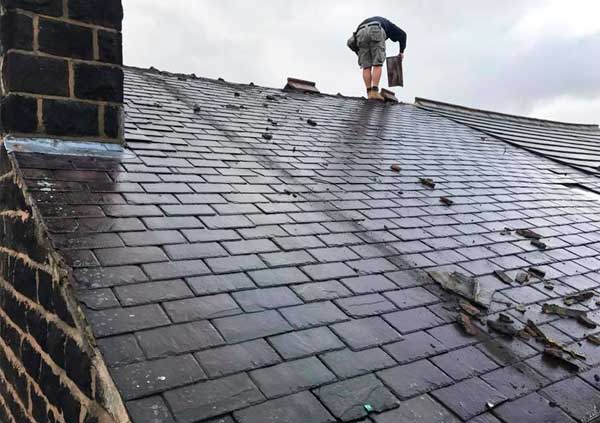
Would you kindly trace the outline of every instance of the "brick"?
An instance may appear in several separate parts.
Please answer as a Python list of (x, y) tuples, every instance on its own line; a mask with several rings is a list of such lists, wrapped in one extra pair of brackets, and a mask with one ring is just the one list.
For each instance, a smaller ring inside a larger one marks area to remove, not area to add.
[(0, 100), (0, 124), (4, 131), (9, 132), (14, 132), (33, 133), (37, 128), (37, 101), (33, 98), (17, 95), (5, 95)]
[(229, 294), (216, 294), (218, 295), (206, 296), (168, 302), (163, 304), (164, 308), (172, 321), (177, 323), (182, 322), (204, 319), (210, 319), (238, 314), (241, 310)]
[(169, 245), (164, 248), (168, 255), (174, 260), (182, 260), (197, 259), (227, 256), (228, 254), (226, 250), (222, 248), (219, 244), (210, 242), (211, 243), (189, 244), (185, 244)]
[(122, 108), (120, 107), (105, 105), (104, 108), (104, 132), (107, 137), (114, 138), (120, 138), (122, 131)]
[(428, 392), (440, 387), (451, 384), (452, 380), (446, 375), (427, 360), (420, 360), (412, 363), (381, 371), (377, 373), (378, 377), (400, 398), (404, 400), (416, 395)]
[(240, 292), (234, 293), (233, 296), (237, 303), (247, 312), (254, 312), (301, 304), (303, 302), (288, 288), (278, 287), (276, 288), (272, 288), (253, 290), (247, 290)]
[(139, 400), (127, 402), (126, 406), (134, 422), (161, 423), (175, 423), (175, 422), (165, 402), (160, 396), (154, 396), (152, 397), (146, 398)]
[(1, 51), (5, 52), (12, 49), (26, 50), (30, 51), (33, 50), (33, 19), (29, 16), (13, 11), (8, 11), (0, 17), (0, 47)]
[(254, 282), (259, 286), (264, 287), (287, 285), (305, 282), (309, 280), (298, 268), (292, 267), (288, 268), (284, 268), (261, 270), (250, 272), (249, 275)]
[(122, 248), (113, 248), (96, 250), (95, 253), (102, 266), (116, 266), (138, 264), (157, 262), (168, 261), (167, 257), (161, 249), (157, 247), (126, 247)]
[(302, 329), (311, 327), (328, 325), (334, 323), (344, 321), (349, 319), (340, 309), (330, 302), (322, 302), (318, 303), (315, 303), (291, 307), (280, 310), (281, 314), (297, 329)]
[(101, 337), (166, 325), (171, 323), (158, 304), (127, 308), (96, 311), (90, 311), (86, 314), (93, 328), (94, 333), (97, 337)]
[(167, 356), (171, 356), (218, 346), (224, 343), (222, 338), (211, 324), (206, 321), (195, 322), (138, 332), (136, 336), (142, 349), (148, 358), (153, 359)]
[(254, 288), (256, 287), (250, 279), (245, 273), (231, 273), (233, 274), (213, 275), (191, 278), (187, 280), (189, 285), (196, 295), (200, 295), (215, 294), (240, 290)]
[(181, 280), (155, 282), (115, 287), (114, 291), (123, 306), (129, 306), (140, 305), (155, 302), (160, 302), (185, 298), (194, 296), (185, 282)]
[(434, 391), (432, 394), (435, 398), (461, 418), (467, 420), (489, 409), (488, 403), (495, 405), (506, 401), (507, 398), (491, 386), (477, 378), (473, 378), (455, 384), (451, 386)]
[(400, 311), (383, 316), (385, 320), (389, 323), (396, 329), (403, 334), (429, 328), (443, 324), (445, 322), (428, 309), (423, 307), (413, 309)]
[(235, 343), (260, 338), (285, 332), (292, 330), (292, 327), (275, 311), (266, 311), (262, 312), (214, 319), (213, 323), (228, 343)]
[(321, 360), (341, 379), (344, 379), (361, 375), (397, 365), (395, 361), (381, 349), (376, 348), (355, 352), (348, 349), (327, 353), (320, 356)]
[(34, 94), (38, 94), (62, 96), (68, 96), (68, 71), (67, 62), (63, 60), (22, 54), (20, 53), (11, 52), (4, 55), (3, 78), (6, 92), (22, 92)]
[(348, 380), (323, 387), (315, 391), (316, 395), (339, 420), (344, 421), (352, 421), (360, 418), (365, 417), (369, 414), (365, 408), (366, 404), (370, 405), (373, 411), (380, 413), (398, 407), (399, 402), (383, 384), (373, 375), (368, 375)]
[(292, 288), (303, 301), (308, 302), (324, 300), (331, 300), (343, 297), (346, 297), (352, 295), (350, 291), (340, 283), (336, 281), (329, 281), (325, 282), (316, 282), (293, 286)]
[(195, 354), (196, 359), (211, 378), (216, 378), (243, 371), (247, 371), (280, 363), (281, 359), (268, 343), (262, 339), (216, 348), (212, 348)]
[(92, 31), (88, 28), (60, 21), (40, 18), (39, 25), (39, 47), (42, 52), (57, 56), (82, 59), (89, 60), (93, 60), (93, 50)]
[(192, 423), (250, 406), (256, 403), (263, 401), (264, 397), (246, 374), (230, 376), (212, 381), (204, 382), (167, 392), (164, 396), (177, 421), (184, 423)]
[(330, 328), (354, 351), (362, 350), (401, 340), (402, 336), (383, 320), (379, 316), (335, 324)]
[(123, 39), (120, 33), (98, 30), (98, 55), (101, 62), (112, 63), (118, 65), (123, 65)]
[(317, 358), (312, 357), (299, 360), (286, 362), (267, 368), (255, 370), (250, 372), (252, 378), (263, 393), (269, 398), (287, 395), (329, 383), (337, 379)]
[(269, 342), (285, 360), (300, 358), (320, 353), (334, 350), (344, 348), (344, 344), (326, 327), (319, 327), (321, 328), (310, 329), (302, 331), (298, 331), (269, 338)]
[(120, 30), (123, 17), (123, 9), (121, 4), (121, 0), (69, 0), (68, 7), (68, 14), (69, 18), (92, 24), (94, 24)]
[[(403, 422), (426, 423), (434, 423), (438, 422), (449, 423), (459, 423), (460, 421), (445, 408), (435, 401), (428, 395), (422, 395), (403, 402), (400, 407), (390, 411), (382, 413), (374, 418), (376, 423), (394, 423)], [(470, 423), (478, 423), (471, 420)], [(491, 421), (487, 423), (495, 423)]]
[(547, 399), (536, 393), (533, 393), (517, 400), (505, 403), (496, 408), (494, 412), (502, 421), (509, 422), (534, 422), (539, 421), (569, 423), (576, 422), (566, 414), (558, 407), (551, 407)]
[(210, 271), (202, 260), (190, 260), (188, 261), (173, 261), (165, 263), (158, 263), (146, 264), (142, 266), (146, 274), (153, 280), (164, 280), (209, 274)]
[(309, 392), (302, 392), (300, 393), (269, 401), (263, 403), (234, 413), (236, 420), (241, 423), (268, 422), (307, 423), (323, 423), (334, 422), (333, 418), (318, 400)]
[(135, 337), (130, 334), (123, 335), (105, 338), (97, 340), (98, 347), (102, 353), (105, 361), (109, 367), (119, 367), (128, 364), (130, 364), (144, 360), (144, 355)]
[(364, 317), (378, 315), (396, 310), (395, 304), (393, 304), (384, 297), (378, 294), (368, 294), (370, 295), (355, 296), (338, 300), (335, 302), (347, 315), (354, 317)]
[(205, 374), (191, 355), (182, 355), (184, 356), (173, 357), (152, 361), (137, 363), (117, 368), (112, 369), (111, 373), (118, 388), (122, 396), (126, 401), (144, 397), (205, 379)]
[(44, 99), (43, 104), (43, 122), (47, 133), (51, 135), (64, 136), (99, 136), (98, 113), (98, 106), (91, 104), (68, 100), (56, 100)]
[(33, 2), (28, 0), (7, 0), (3, 5), (8, 9), (20, 8), (21, 9), (46, 15), (55, 16), (61, 16), (63, 12), (63, 2), (60, 0), (50, 0), (41, 2), (37, 1)]

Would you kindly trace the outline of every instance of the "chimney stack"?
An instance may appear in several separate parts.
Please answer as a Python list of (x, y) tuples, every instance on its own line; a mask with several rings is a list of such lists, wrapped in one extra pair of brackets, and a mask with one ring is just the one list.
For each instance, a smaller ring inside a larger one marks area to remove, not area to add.
[(123, 108), (122, 27), (123, 11), (121, 0), (0, 0), (0, 51), (1, 69), (0, 132), (5, 135), (54, 138), (115, 143), (123, 143)]

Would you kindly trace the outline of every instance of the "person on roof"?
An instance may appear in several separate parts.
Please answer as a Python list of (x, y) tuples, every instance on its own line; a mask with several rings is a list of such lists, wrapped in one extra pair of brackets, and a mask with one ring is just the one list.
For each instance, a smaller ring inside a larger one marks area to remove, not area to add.
[(348, 47), (358, 55), (358, 61), (359, 65), (362, 69), (364, 81), (369, 99), (385, 100), (379, 92), (379, 83), (381, 79), (383, 64), (386, 58), (386, 45), (385, 43), (388, 38), (400, 44), (400, 51), (399, 56), (403, 59), (406, 46), (407, 36), (406, 32), (387, 19), (382, 17), (377, 16), (366, 19), (362, 22), (347, 43)]

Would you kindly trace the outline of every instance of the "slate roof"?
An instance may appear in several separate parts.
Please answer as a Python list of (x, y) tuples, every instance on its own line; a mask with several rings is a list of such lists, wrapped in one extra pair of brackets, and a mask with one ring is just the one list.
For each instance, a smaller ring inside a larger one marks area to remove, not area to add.
[[(597, 178), (503, 142), (471, 128), (409, 104), (378, 104), (355, 98), (297, 93), (130, 68), (126, 69), (127, 149), (120, 158), (14, 153), (53, 242), (73, 269), (73, 284), (116, 383), (135, 423), (160, 422), (264, 422), (319, 423), (339, 421), (388, 422), (476, 421), (480, 422), (583, 421), (597, 415), (600, 405), (596, 368), (600, 362), (600, 348), (583, 338), (596, 331), (574, 321), (540, 313), (540, 304), (577, 291), (598, 288), (600, 267), (600, 202), (572, 188), (572, 183), (599, 189)], [(458, 270), (477, 277), (484, 290), (496, 290), (490, 313), (505, 311), (520, 323), (532, 318), (547, 333), (587, 356), (580, 375), (542, 359), (542, 346), (534, 340), (509, 340), (487, 330), (479, 337), (468, 337), (456, 324), (456, 297), (441, 290), (426, 274), (425, 270)], [(554, 290), (534, 279), (530, 284), (507, 286), (491, 274), (502, 269), (511, 276), (533, 265), (544, 271)], [(535, 228), (549, 248), (543, 252), (514, 232), (502, 234), (506, 228)], [(595, 299), (578, 306), (599, 320)], [(422, 185), (418, 178), (433, 178), (435, 190)], [(442, 195), (453, 199), (451, 207), (439, 203)], [(403, 167), (399, 174), (389, 169), (395, 163)], [(517, 303), (527, 305), (525, 314), (516, 310)]]
[(421, 98), (417, 98), (416, 103), (419, 107), (429, 110), (495, 137), (533, 152), (594, 174), (600, 174), (600, 129), (597, 125), (575, 124), (529, 118), (470, 108)]

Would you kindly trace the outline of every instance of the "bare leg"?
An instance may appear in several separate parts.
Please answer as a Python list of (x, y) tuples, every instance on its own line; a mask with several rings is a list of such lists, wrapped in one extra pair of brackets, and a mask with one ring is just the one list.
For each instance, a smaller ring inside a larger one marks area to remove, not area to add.
[(372, 86), (373, 78), (372, 72), (372, 68), (366, 68), (364, 69), (363, 70), (363, 78), (367, 91), (370, 91)]
[(375, 87), (379, 87), (379, 84), (381, 79), (383, 66), (375, 66), (373, 67), (372, 76), (372, 86)]

